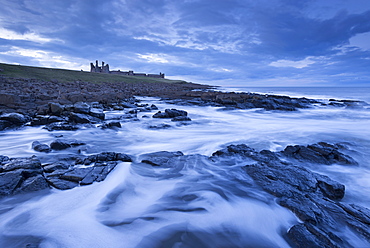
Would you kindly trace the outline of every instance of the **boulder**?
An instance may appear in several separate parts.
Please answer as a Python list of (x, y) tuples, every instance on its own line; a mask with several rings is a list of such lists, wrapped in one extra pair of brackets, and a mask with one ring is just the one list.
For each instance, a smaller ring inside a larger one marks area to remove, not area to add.
[(89, 115), (97, 118), (101, 120), (104, 120), (105, 119), (105, 115), (103, 111), (103, 110), (96, 108), (91, 108), (89, 112)]
[(0, 120), (0, 131), (1, 131), (7, 128), (12, 126), (13, 124), (11, 122), (4, 120)]
[(63, 150), (72, 147), (76, 146), (85, 145), (85, 143), (76, 140), (58, 139), (57, 139), (50, 144), (50, 148), (54, 150)]
[(60, 115), (61, 115), (64, 110), (64, 106), (60, 105), (62, 104), (52, 102), (48, 104), (49, 106), (49, 110), (50, 114), (59, 116)]
[(69, 115), (69, 121), (75, 123), (80, 124), (89, 123), (91, 122), (91, 118), (88, 115), (84, 114), (77, 113), (71, 112)]
[(161, 151), (162, 152), (157, 152), (141, 155), (140, 158), (141, 162), (144, 163), (149, 164), (153, 166), (159, 166), (163, 165), (168, 162), (171, 158), (183, 156), (185, 155), (180, 151), (175, 152)]
[(32, 144), (32, 149), (34, 149), (36, 151), (41, 152), (45, 152), (47, 153), (51, 151), (51, 149), (47, 144), (43, 144), (38, 141), (34, 141)]
[(165, 112), (158, 111), (157, 113), (153, 115), (153, 118), (172, 118), (180, 116), (187, 116), (188, 113), (187, 112), (183, 110), (171, 109), (165, 109)]
[(84, 102), (79, 102), (74, 104), (74, 112), (77, 113), (85, 114), (89, 114), (90, 110), (90, 106), (86, 103)]
[(102, 125), (101, 126), (102, 129), (113, 128), (120, 128), (122, 127), (120, 122), (116, 121), (112, 121), (112, 122), (105, 123)]
[(61, 130), (68, 131), (74, 131), (78, 129), (78, 126), (75, 125), (62, 122), (55, 122), (57, 123), (52, 123), (45, 126), (44, 129), (47, 129), (49, 131), (57, 131)]
[(27, 122), (27, 118), (23, 115), (18, 113), (8, 113), (0, 116), (0, 120), (6, 121), (14, 125), (19, 126), (25, 124)]
[(176, 122), (187, 121), (193, 121), (187, 116), (178, 116), (173, 118), (170, 120)]

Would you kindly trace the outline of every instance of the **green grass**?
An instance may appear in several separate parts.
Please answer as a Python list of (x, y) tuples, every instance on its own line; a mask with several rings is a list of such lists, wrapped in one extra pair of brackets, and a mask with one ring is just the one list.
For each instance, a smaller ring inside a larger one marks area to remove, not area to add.
[(0, 63), (0, 76), (12, 77), (13, 78), (35, 79), (44, 81), (61, 82), (72, 82), (79, 81), (95, 83), (114, 82), (124, 82), (128, 83), (143, 82), (150, 82), (157, 83), (155, 82), (170, 83), (183, 83), (186, 81), (178, 80), (172, 80), (160, 78), (141, 77), (137, 76), (115, 75), (110, 74), (94, 73), (79, 71), (70, 70), (27, 66), (6, 64)]

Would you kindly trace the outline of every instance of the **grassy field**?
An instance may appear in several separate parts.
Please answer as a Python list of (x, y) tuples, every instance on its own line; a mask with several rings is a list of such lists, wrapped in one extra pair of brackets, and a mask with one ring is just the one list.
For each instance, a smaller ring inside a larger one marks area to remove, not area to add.
[(48, 68), (36, 67), (17, 65), (6, 64), (0, 63), (0, 75), (15, 78), (35, 79), (44, 81), (61, 82), (72, 82), (79, 81), (95, 83), (113, 82), (124, 82), (128, 83), (143, 82), (150, 82), (157, 83), (155, 82), (170, 83), (182, 83), (186, 81), (178, 80), (172, 80), (160, 78), (141, 77), (137, 76), (115, 75), (110, 74), (94, 73), (79, 71), (60, 69)]

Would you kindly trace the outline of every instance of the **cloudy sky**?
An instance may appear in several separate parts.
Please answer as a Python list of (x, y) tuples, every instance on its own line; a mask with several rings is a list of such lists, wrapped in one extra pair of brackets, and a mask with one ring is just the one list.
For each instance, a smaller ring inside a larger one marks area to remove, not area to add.
[(0, 62), (37, 66), (89, 70), (89, 63), (97, 60), (107, 62), (112, 69), (131, 70), (138, 72), (155, 73), (164, 72), (167, 77), (195, 82), (215, 85), (278, 86), (370, 86), (370, 0), (365, 0), (0, 0)]

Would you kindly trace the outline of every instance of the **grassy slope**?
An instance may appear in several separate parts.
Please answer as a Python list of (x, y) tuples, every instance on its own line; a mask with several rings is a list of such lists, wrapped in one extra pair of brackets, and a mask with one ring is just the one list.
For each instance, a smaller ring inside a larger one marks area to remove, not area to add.
[(180, 83), (185, 82), (180, 80), (172, 80), (159, 78), (155, 78), (132, 76), (118, 75), (106, 74), (94, 73), (61, 69), (57, 69), (37, 67), (14, 65), (0, 63), (0, 68), (4, 71), (0, 71), (0, 75), (15, 78), (35, 79), (44, 81), (63, 82), (70, 82), (79, 81), (95, 83), (112, 82), (124, 82), (128, 83), (143, 82), (150, 82), (157, 83), (155, 82), (170, 83)]

